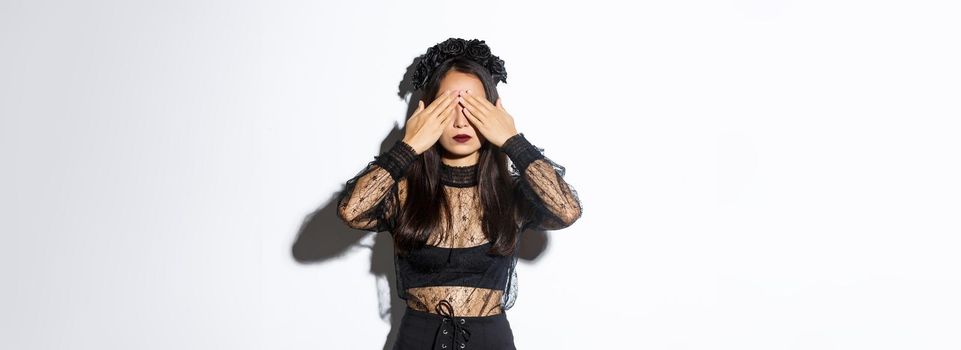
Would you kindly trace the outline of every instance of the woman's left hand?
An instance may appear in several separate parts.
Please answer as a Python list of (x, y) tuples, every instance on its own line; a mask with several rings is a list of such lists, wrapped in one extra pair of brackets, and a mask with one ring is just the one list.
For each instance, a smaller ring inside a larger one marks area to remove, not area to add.
[(465, 115), (483, 135), (486, 139), (500, 148), (506, 140), (518, 133), (515, 126), (513, 118), (504, 108), (499, 97), (495, 105), (490, 103), (487, 99), (474, 94), (470, 90), (461, 94), (459, 101), (463, 106)]

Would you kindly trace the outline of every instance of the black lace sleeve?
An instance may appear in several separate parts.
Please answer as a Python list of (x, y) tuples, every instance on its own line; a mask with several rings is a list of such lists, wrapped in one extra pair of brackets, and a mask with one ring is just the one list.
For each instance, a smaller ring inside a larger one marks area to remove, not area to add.
[(527, 219), (525, 226), (543, 230), (556, 230), (570, 226), (581, 216), (582, 210), (581, 203), (577, 194), (573, 187), (564, 180), (566, 169), (545, 156), (542, 150), (531, 144), (521, 132), (511, 137), (502, 145), (502, 149), (512, 161), (512, 171), (515, 176), (515, 185), (523, 194), (533, 208), (533, 217)]
[(405, 174), (418, 155), (411, 146), (398, 139), (391, 149), (376, 157), (351, 179), (347, 181), (345, 189), (340, 193), (338, 201), (338, 215), (349, 227), (362, 230), (379, 232), (388, 231), (392, 229), (397, 209), (400, 205), (398, 189), (398, 183)]

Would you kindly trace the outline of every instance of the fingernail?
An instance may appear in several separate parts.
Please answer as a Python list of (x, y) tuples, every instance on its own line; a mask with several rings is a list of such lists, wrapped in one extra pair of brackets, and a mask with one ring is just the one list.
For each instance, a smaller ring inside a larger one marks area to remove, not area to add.
[(467, 93), (471, 93), (471, 90), (467, 90)]

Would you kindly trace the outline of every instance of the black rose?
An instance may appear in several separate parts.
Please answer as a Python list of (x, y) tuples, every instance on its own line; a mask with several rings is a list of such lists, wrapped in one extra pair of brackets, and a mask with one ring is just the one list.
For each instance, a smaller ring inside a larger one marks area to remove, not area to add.
[(491, 56), (491, 52), (489, 47), (485, 44), (483, 40), (478, 40), (476, 41), (472, 41), (471, 43), (467, 48), (466, 56), (471, 59), (476, 61), (483, 65), (487, 66), (488, 60)]
[(456, 57), (463, 57), (474, 61), (486, 67), (496, 81), (506, 82), (506, 71), (503, 60), (496, 56), (491, 55), (490, 49), (483, 40), (474, 39), (466, 40), (459, 38), (450, 38), (429, 48), (427, 52), (421, 56), (412, 78), (412, 83), (415, 89), (420, 89), (424, 88), (436, 69), (447, 60)]
[(456, 38), (451, 38), (439, 44), (439, 51), (449, 56), (456, 56), (462, 54), (467, 46), (467, 42), (462, 39)]
[(434, 46), (429, 49), (424, 55), (422, 61), (428, 65), (433, 67), (439, 64), (446, 58), (446, 54), (442, 53), (438, 47)]
[(500, 80), (506, 83), (507, 71), (506, 73), (505, 62), (497, 56), (491, 56), (490, 63), (488, 67), (489, 71), (496, 80)]
[(421, 60), (418, 64), (414, 74), (412, 78), (412, 82), (415, 89), (419, 89), (425, 86), (433, 69), (431, 65), (426, 62)]

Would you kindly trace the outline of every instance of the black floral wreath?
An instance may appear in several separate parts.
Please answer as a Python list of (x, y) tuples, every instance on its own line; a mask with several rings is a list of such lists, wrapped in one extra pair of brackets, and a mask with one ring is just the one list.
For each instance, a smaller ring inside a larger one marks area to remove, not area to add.
[(414, 88), (418, 90), (426, 86), (428, 80), (436, 68), (448, 59), (459, 56), (476, 61), (487, 69), (492, 75), (495, 81), (501, 81), (505, 83), (507, 74), (504, 65), (504, 61), (492, 54), (485, 41), (476, 39), (466, 40), (459, 38), (450, 38), (429, 48), (425, 54), (421, 55), (420, 59), (412, 79)]

